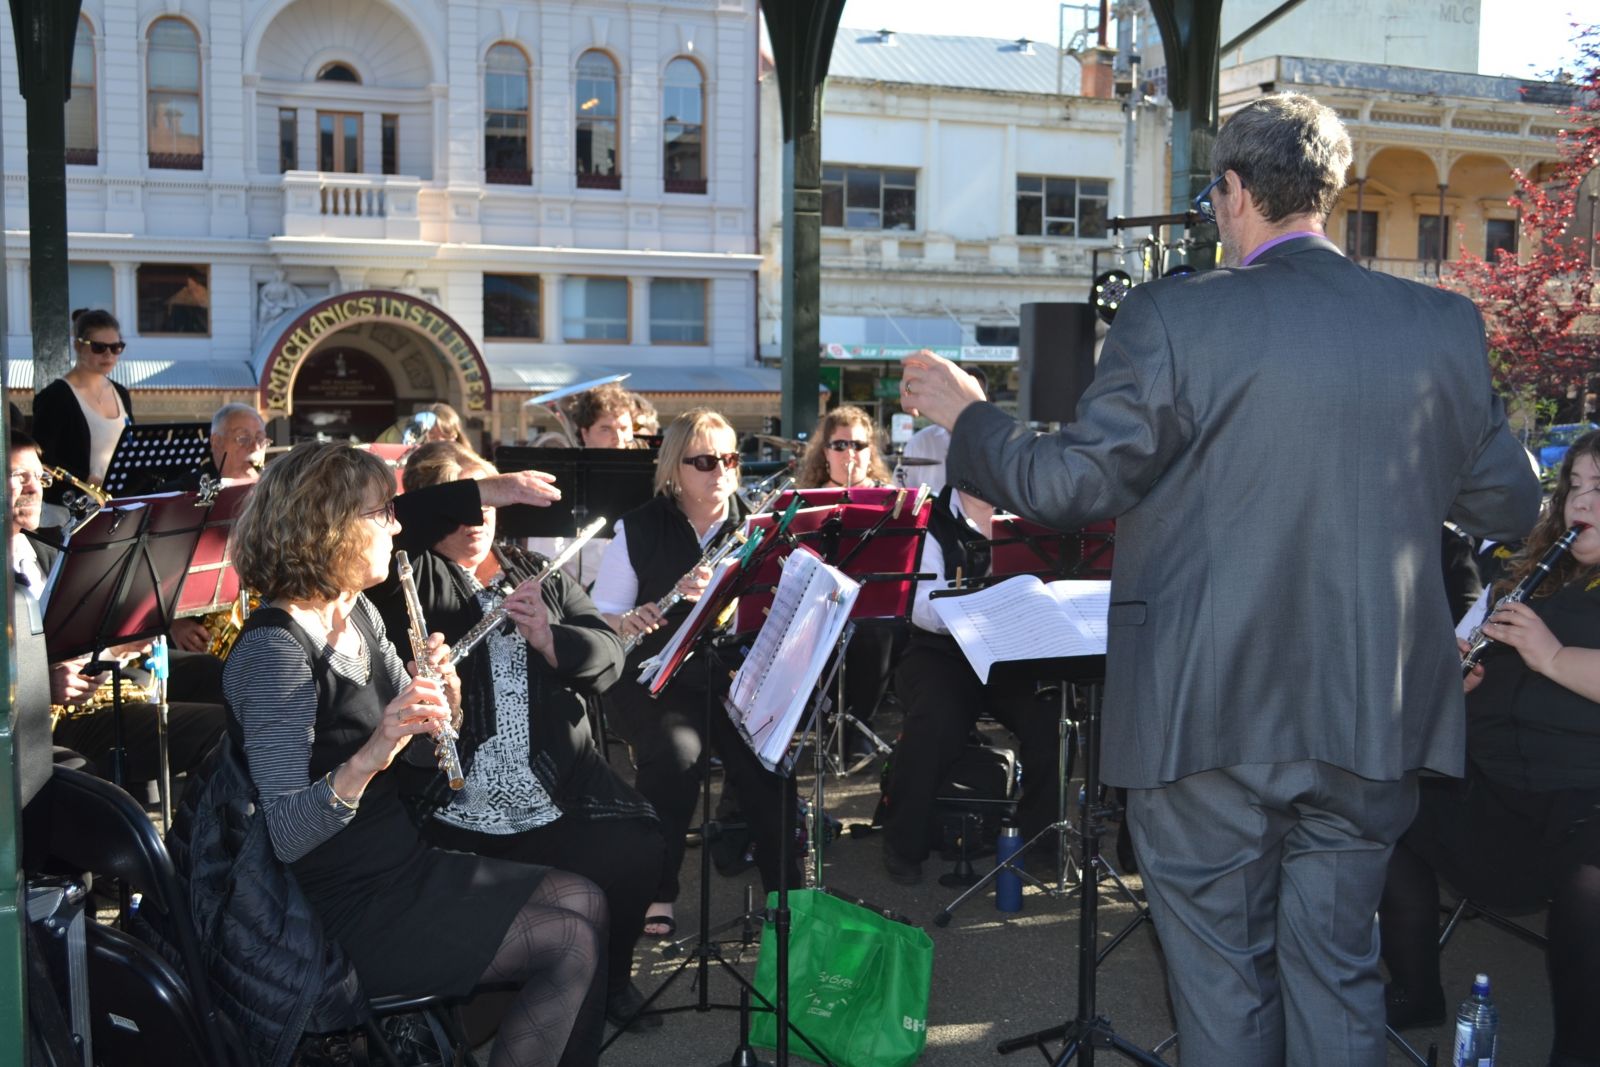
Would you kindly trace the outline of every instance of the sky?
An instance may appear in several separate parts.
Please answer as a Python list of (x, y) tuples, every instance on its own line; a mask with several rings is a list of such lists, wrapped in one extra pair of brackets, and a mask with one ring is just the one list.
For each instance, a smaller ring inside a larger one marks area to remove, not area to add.
[[(1058, 41), (1059, 4), (1054, 0), (985, 0), (980, 4), (963, 0), (847, 0), (841, 24), (853, 28), (891, 28), (906, 32), (958, 34), (1004, 38), (1028, 37), (1036, 41)], [(1573, 12), (1590, 11), (1589, 19), (1600, 21), (1592, 0), (1480, 0), (1480, 73), (1518, 77), (1534, 77), (1560, 67), (1573, 68), (1576, 51), (1570, 43)], [(1081, 23), (1081, 14), (1069, 10), (1069, 33)], [(1087, 0), (1073, 0), (1074, 5), (1083, 5)], [(1470, 7), (1474, 0), (1461, 0)]]

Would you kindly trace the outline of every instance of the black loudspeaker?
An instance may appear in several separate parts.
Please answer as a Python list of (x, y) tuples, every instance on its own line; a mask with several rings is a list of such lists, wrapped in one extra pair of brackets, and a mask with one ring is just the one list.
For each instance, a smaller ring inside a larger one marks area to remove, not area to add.
[(1096, 314), (1089, 303), (1041, 302), (1021, 304), (1018, 412), (1022, 419), (1032, 422), (1069, 422), (1074, 419), (1077, 403), (1093, 378)]

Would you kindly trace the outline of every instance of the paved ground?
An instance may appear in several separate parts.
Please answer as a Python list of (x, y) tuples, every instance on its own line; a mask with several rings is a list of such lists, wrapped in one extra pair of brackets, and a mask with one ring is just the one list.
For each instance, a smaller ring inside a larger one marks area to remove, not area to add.
[[(1000, 1040), (1062, 1023), (1076, 1011), (1076, 952), (1079, 910), (1075, 893), (1062, 899), (1029, 888), (1020, 914), (997, 913), (991, 893), (968, 900), (944, 929), (931, 920), (958, 892), (940, 887), (935, 878), (948, 867), (930, 860), (922, 886), (907, 888), (891, 884), (881, 870), (879, 837), (845, 837), (826, 850), (825, 884), (904, 914), (929, 931), (935, 946), (927, 1047), (918, 1063), (936, 1067), (1048, 1061), (1040, 1052), (1025, 1050), (1002, 1060), (994, 1048)], [(1549, 1043), (1548, 990), (1540, 952), (1476, 921), (1465, 926), (1444, 956), (1446, 989), (1451, 1004), (1465, 996), (1475, 970), (1487, 970), (1494, 980), (1502, 1018), (1501, 1067), (1543, 1064)], [(1115, 949), (1098, 971), (1098, 1008), (1122, 1036), (1148, 1050), (1173, 1032), (1159, 954), (1147, 923)], [(660, 1030), (621, 1036), (602, 1058), (607, 1067), (647, 1067), (728, 1064), (739, 1042), (737, 1013), (685, 1011), (671, 1015)], [(868, 820), (877, 798), (876, 772), (827, 781), (827, 811), (849, 823)], [(712, 874), (711, 910), (714, 923), (740, 913), (746, 877), (754, 880), (754, 870), (734, 880)], [(685, 863), (680, 931), (693, 934), (700, 883), (700, 849), (690, 848)], [(641, 951), (640, 985), (648, 995), (677, 965), (653, 947)], [(1133, 904), (1111, 897), (1099, 909), (1102, 943), (1136, 915)], [(697, 995), (692, 966), (660, 999), (665, 1006), (694, 1005)], [(1428, 1041), (1439, 1042), (1441, 1063), (1450, 1063), (1449, 1033), (1444, 1027), (1408, 1034), (1426, 1055)], [(714, 965), (709, 982), (712, 1002), (737, 1002), (738, 987)], [(736, 966), (746, 976), (753, 974), (754, 949)], [(1181, 1063), (1181, 1048), (1162, 1052), (1165, 1062)], [(1127, 1062), (1107, 1051), (1099, 1054), (1103, 1062)], [(1398, 1052), (1390, 1052), (1390, 1064), (1408, 1063)], [(739, 957), (737, 945), (728, 947), (731, 960)], [(803, 789), (814, 780), (809, 773), (802, 776)]]

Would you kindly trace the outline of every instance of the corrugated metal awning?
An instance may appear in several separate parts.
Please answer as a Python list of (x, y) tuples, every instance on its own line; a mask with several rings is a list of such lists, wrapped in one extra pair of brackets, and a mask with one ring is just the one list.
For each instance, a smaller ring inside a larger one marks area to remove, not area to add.
[[(112, 379), (130, 389), (219, 390), (253, 390), (259, 387), (259, 377), (245, 361), (214, 361), (213, 360), (121, 360), (111, 374)], [(8, 359), (6, 363), (6, 386), (12, 390), (35, 390), (34, 360), (30, 359)], [(48, 382), (39, 382), (40, 388)]]
[(495, 364), (491, 366), (495, 390), (537, 393), (618, 374), (631, 375), (621, 384), (632, 390), (650, 393), (781, 393), (781, 373), (777, 368), (698, 366), (685, 367), (602, 365), (586, 363), (581, 366), (562, 362), (531, 364)]

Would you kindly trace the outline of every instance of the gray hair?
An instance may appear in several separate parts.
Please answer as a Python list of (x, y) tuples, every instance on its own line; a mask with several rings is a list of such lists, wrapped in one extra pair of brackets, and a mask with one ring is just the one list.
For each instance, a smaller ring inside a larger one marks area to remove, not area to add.
[(1331, 212), (1345, 183), (1345, 174), (1352, 160), (1351, 139), (1334, 110), (1303, 94), (1285, 93), (1260, 97), (1234, 114), (1219, 131), (1211, 155), (1212, 176), (1235, 170), (1267, 222), (1277, 222), (1289, 216), (1310, 213), (1324, 221)]
[(264, 424), (258, 409), (252, 405), (240, 402), (230, 402), (217, 410), (213, 416), (210, 426), (210, 433), (214, 435), (221, 433), (226, 423), (232, 416), (244, 413), (248, 413), (254, 416)]

